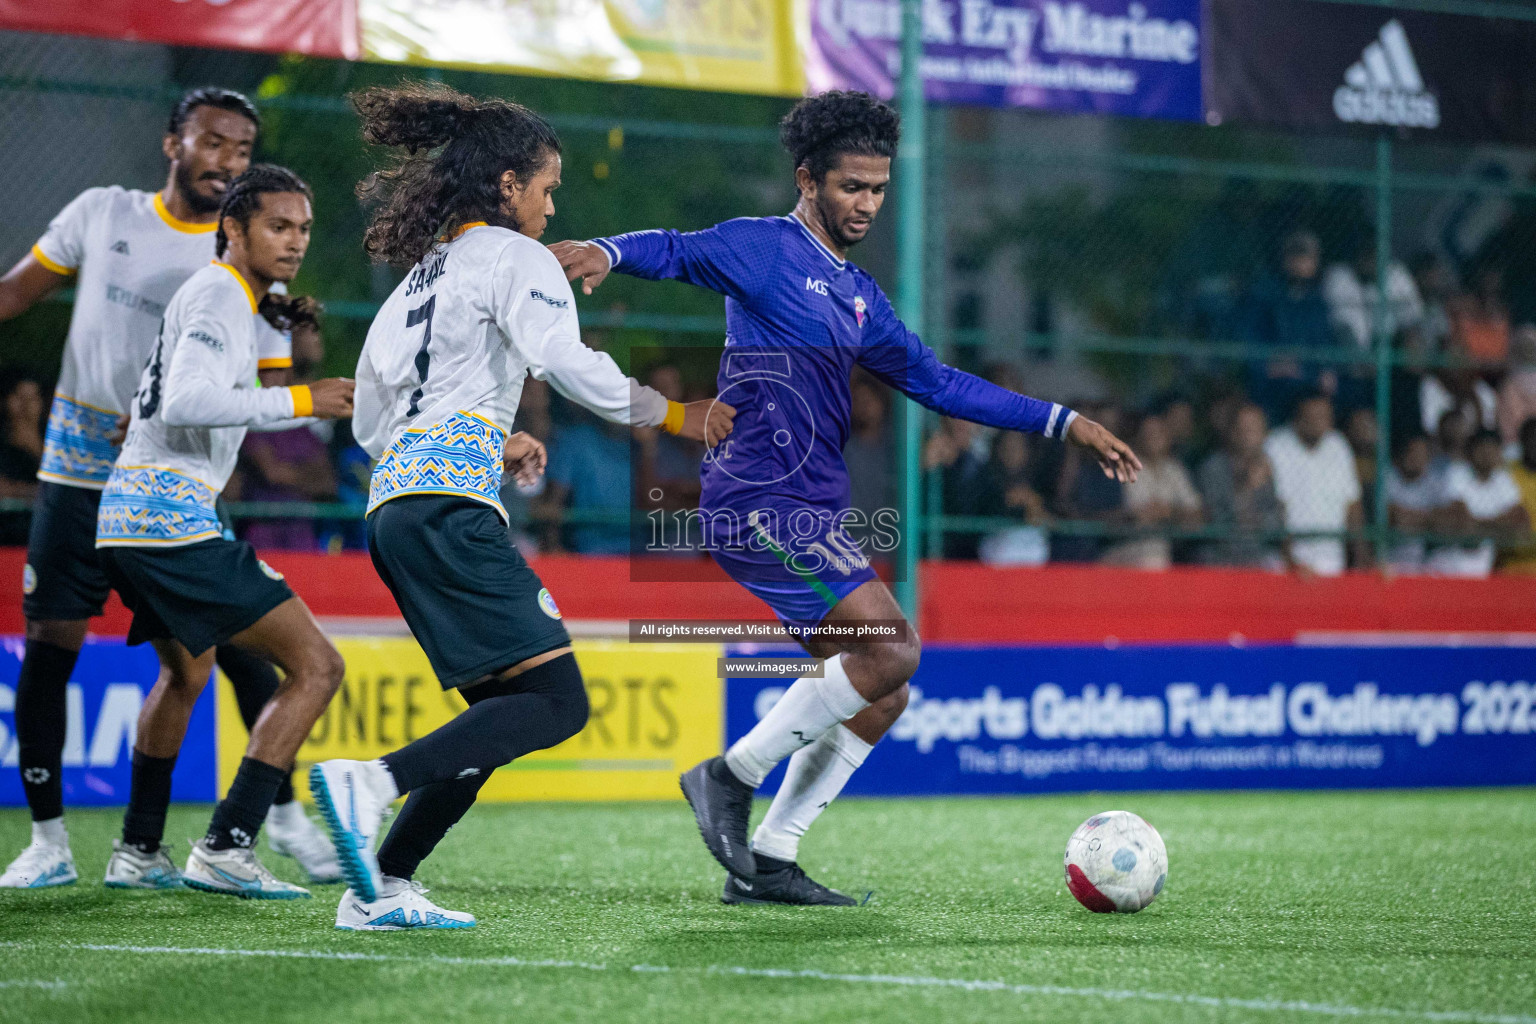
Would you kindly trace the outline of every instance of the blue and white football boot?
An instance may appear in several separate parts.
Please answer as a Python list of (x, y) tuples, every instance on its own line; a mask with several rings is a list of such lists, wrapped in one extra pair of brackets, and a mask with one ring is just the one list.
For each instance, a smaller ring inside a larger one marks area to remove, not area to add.
[(113, 840), (113, 852), (106, 869), (104, 884), (107, 888), (157, 890), (180, 889), (184, 887), (181, 875), (168, 855), (168, 848), (162, 845), (153, 853), (147, 854), (130, 845), (126, 845), (120, 840)]
[(309, 772), (311, 794), (331, 836), (343, 874), (353, 892), (363, 903), (374, 903), (379, 897), (382, 881), (374, 846), (385, 813), (399, 793), (392, 778), (381, 762), (337, 759), (316, 763)]
[(181, 877), (187, 887), (204, 892), (233, 895), (245, 899), (280, 900), (311, 898), (309, 890), (277, 879), (257, 858), (253, 849), (240, 847), (218, 850), (209, 849), (203, 839), (194, 843)]
[(344, 894), (337, 911), (336, 929), (385, 931), (396, 930), (462, 929), (476, 927), (476, 918), (470, 914), (446, 910), (436, 905), (424, 896), (427, 891), (419, 882), (385, 876), (381, 882), (379, 899), (364, 903), (351, 888)]
[(72, 884), (79, 879), (68, 843), (61, 843), (33, 835), (33, 840), (0, 876), (0, 888), (43, 888)]

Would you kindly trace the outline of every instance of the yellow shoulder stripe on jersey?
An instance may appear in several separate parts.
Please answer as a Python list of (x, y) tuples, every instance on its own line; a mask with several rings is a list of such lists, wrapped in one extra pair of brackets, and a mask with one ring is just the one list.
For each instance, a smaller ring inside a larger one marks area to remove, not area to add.
[(167, 226), (178, 232), (189, 234), (204, 234), (216, 231), (218, 226), (217, 220), (209, 223), (196, 223), (181, 220), (173, 216), (165, 205), (161, 195), (157, 192), (153, 199), (153, 205), (156, 212)]
[(292, 359), (285, 357), (276, 357), (258, 360), (258, 369), (262, 370), (271, 369), (286, 369), (292, 367)]
[(253, 291), (239, 271), (231, 265), (215, 259), (212, 264), (222, 267), (228, 271), (241, 286), (246, 295), (253, 314), (258, 312), (258, 305), (254, 297)]
[(39, 245), (34, 244), (31, 250), (31, 254), (36, 261), (50, 271), (63, 276), (73, 276), (76, 272), (76, 268), (67, 267), (49, 258), (41, 249)]
[(468, 231), (474, 228), (484, 226), (489, 226), (487, 222), (483, 221), (475, 221), (461, 225), (448, 236), (449, 241), (455, 240)]

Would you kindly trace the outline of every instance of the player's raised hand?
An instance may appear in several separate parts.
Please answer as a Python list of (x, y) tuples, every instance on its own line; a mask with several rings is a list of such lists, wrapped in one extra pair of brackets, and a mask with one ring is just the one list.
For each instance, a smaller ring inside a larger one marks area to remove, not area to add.
[(334, 419), (350, 417), (353, 413), (354, 380), (346, 378), (329, 378), (308, 385), (313, 403), (312, 416), (322, 419)]
[(706, 447), (712, 448), (732, 432), (736, 408), (715, 398), (684, 404), (684, 419), (679, 436), (705, 443)]
[(504, 445), (503, 460), (504, 466), (518, 484), (525, 487), (534, 485), (545, 470), (547, 463), (547, 454), (545, 444), (526, 432), (519, 432), (508, 436)]
[(548, 248), (556, 256), (570, 281), (581, 279), (584, 294), (590, 295), (602, 282), (612, 269), (609, 255), (602, 247), (592, 242), (567, 241), (551, 244)]
[(1072, 442), (1092, 451), (1107, 477), (1117, 480), (1122, 484), (1134, 482), (1143, 465), (1130, 447), (1097, 422), (1080, 415), (1073, 420), (1068, 432), (1068, 437)]

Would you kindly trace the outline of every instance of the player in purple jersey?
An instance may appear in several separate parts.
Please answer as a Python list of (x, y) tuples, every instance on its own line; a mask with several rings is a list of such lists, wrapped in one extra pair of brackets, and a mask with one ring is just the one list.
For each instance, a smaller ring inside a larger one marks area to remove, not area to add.
[[(676, 279), (725, 295), (728, 337), (718, 380), (720, 397), (736, 408), (735, 433), (704, 461), (700, 508), (704, 545), (727, 573), (769, 604), (787, 627), (903, 620), (902, 611), (850, 536), (849, 481), (841, 450), (849, 435), (850, 376), (856, 364), (936, 412), (992, 426), (1069, 440), (1091, 450), (1108, 477), (1132, 482), (1141, 465), (1130, 448), (1098, 424), (1061, 406), (1020, 395), (943, 364), (900, 320), (874, 280), (845, 257), (867, 234), (886, 194), (900, 129), (897, 112), (865, 93), (831, 92), (802, 101), (782, 120), (781, 138), (794, 159), (799, 202), (789, 217), (735, 219), (700, 232), (648, 231), (551, 247), (572, 280), (580, 278), (587, 295), (613, 271), (649, 279)], [(754, 728), (725, 754), (692, 768), (681, 780), (707, 846), (728, 871), (724, 902), (847, 905), (855, 901), (808, 879), (796, 862), (799, 839), (903, 711), (921, 650), (915, 630), (908, 623), (897, 640), (876, 642), (802, 638), (808, 652), (824, 661), (816, 675), (798, 679)], [(791, 758), (784, 782), (749, 846), (747, 832), (753, 792), (785, 757)], [(894, 509), (886, 521), (871, 523), (876, 535), (900, 536)]]

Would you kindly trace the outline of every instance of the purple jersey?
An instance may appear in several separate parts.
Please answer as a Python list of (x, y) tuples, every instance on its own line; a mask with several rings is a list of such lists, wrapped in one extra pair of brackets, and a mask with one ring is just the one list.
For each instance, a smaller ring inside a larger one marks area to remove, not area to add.
[(850, 374), (855, 363), (923, 405), (945, 415), (996, 427), (1062, 437), (1075, 414), (1059, 405), (1019, 395), (939, 362), (930, 348), (900, 320), (870, 274), (833, 254), (796, 216), (735, 219), (699, 232), (645, 231), (596, 240), (609, 254), (615, 271), (647, 279), (677, 279), (726, 296), (727, 340), (718, 378), (719, 398), (738, 409), (733, 434), (703, 464), (701, 507), (704, 512), (790, 505), (837, 512), (847, 507), (850, 486), (842, 452), (850, 428)]

